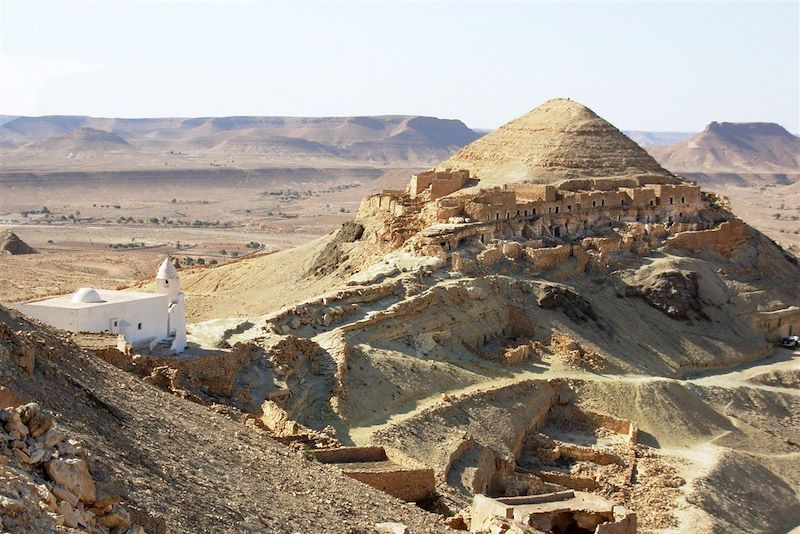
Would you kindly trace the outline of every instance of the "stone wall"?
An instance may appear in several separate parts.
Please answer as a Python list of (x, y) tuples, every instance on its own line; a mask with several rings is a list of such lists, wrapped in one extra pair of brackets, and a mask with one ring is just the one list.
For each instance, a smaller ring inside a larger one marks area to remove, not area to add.
[(572, 245), (563, 244), (555, 247), (543, 248), (532, 248), (526, 247), (524, 250), (524, 258), (531, 263), (534, 271), (542, 272), (553, 268), (563, 263), (568, 260), (572, 253)]
[(469, 177), (469, 171), (451, 171), (429, 171), (412, 175), (408, 188), (409, 195), (414, 199), (428, 189), (431, 200), (436, 199), (454, 192), (462, 188)]
[(712, 250), (728, 258), (736, 247), (750, 239), (750, 235), (744, 222), (738, 218), (734, 218), (711, 229), (681, 232), (666, 239), (666, 250), (680, 249), (694, 253), (699, 253), (705, 250)]
[(398, 498), (410, 502), (417, 502), (433, 498), (436, 494), (434, 473), (433, 469), (427, 468), (420, 465), (402, 465), (389, 456), (383, 447), (338, 447), (326, 449), (312, 450), (311, 453), (319, 462), (336, 465), (348, 476)]
[(416, 502), (433, 498), (435, 494), (435, 481), (433, 469), (409, 469), (398, 467), (377, 471), (344, 468), (343, 473), (350, 477), (400, 499), (410, 502)]

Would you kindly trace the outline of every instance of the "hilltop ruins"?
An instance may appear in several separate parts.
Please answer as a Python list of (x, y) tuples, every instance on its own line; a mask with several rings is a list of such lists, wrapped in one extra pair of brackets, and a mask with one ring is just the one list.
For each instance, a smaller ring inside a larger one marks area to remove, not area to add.
[[(555, 99), (472, 143), (436, 168), (413, 175), (406, 189), (385, 191), (365, 198), (356, 217), (337, 232), (299, 248), (183, 274), (180, 281), (189, 307), (193, 298), (222, 308), (220, 315), (187, 328), (188, 338), (199, 349), (180, 356), (125, 354), (100, 336), (74, 335), (74, 341), (112, 365), (139, 376), (138, 383), (154, 399), (168, 398), (154, 387), (207, 408), (228, 429), (236, 423), (245, 436), (266, 434), (296, 450), (306, 464), (357, 480), (419, 507), (381, 505), (368, 532), (410, 532), (451, 529), (481, 533), (629, 533), (664, 529), (757, 530), (765, 524), (787, 530), (800, 522), (796, 460), (800, 447), (800, 398), (797, 394), (796, 355), (772, 354), (772, 341), (800, 329), (800, 267), (777, 246), (734, 216), (723, 199), (660, 167), (647, 153), (586, 107), (569, 100)], [(149, 510), (165, 508), (132, 488), (130, 501)], [(287, 296), (282, 308), (268, 297), (270, 284)], [(230, 311), (243, 302), (249, 314)], [(275, 525), (274, 518), (260, 518), (261, 524)]]

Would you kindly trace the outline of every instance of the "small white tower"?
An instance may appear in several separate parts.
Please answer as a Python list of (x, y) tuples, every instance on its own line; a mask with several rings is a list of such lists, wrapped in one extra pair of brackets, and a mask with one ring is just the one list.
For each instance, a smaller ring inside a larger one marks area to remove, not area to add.
[(166, 333), (166, 337), (174, 336), (171, 346), (172, 353), (180, 353), (185, 349), (186, 343), (186, 330), (184, 296), (180, 289), (180, 281), (175, 267), (170, 257), (167, 257), (162, 263), (159, 268), (156, 275), (156, 292), (160, 294), (164, 294), (168, 296), (168, 328)]

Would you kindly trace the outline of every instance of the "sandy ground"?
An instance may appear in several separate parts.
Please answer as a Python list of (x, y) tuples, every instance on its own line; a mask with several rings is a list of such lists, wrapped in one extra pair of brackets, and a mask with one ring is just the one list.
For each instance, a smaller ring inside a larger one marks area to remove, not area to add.
[(790, 251), (796, 256), (800, 257), (800, 182), (790, 186), (770, 185), (746, 187), (729, 186), (725, 187), (709, 187), (713, 190), (728, 197), (734, 212), (746, 222), (758, 229)]
[[(11, 302), (41, 296), (69, 292), (84, 286), (111, 288), (149, 280), (164, 255), (224, 263), (257, 252), (272, 252), (297, 246), (333, 231), (352, 218), (364, 196), (383, 189), (404, 186), (412, 169), (365, 169), (356, 170), (286, 170), (271, 179), (248, 178), (232, 183), (219, 183), (205, 179), (145, 180), (137, 188), (134, 181), (64, 179), (52, 188), (36, 181), (11, 185), (3, 183), (0, 198), (0, 230), (10, 229), (41, 254), (12, 257), (0, 254), (0, 271), (4, 279), (0, 286), (0, 302)], [(50, 214), (22, 214), (28, 211), (41, 211), (46, 206)]]

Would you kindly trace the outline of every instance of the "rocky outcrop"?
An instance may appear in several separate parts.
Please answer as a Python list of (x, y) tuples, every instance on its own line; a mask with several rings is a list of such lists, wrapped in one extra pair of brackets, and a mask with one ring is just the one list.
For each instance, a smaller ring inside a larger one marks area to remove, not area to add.
[(308, 275), (321, 276), (329, 273), (337, 269), (345, 262), (349, 259), (347, 251), (343, 245), (357, 241), (362, 238), (364, 231), (364, 227), (360, 224), (352, 221), (348, 221), (342, 225), (334, 237), (318, 255), (308, 272)]
[(641, 297), (651, 306), (661, 311), (673, 320), (709, 319), (703, 309), (703, 303), (699, 293), (699, 285), (697, 272), (666, 271), (658, 274), (643, 285), (628, 288), (628, 295)]
[(585, 322), (589, 320), (596, 320), (597, 317), (592, 307), (591, 303), (582, 297), (574, 290), (565, 286), (550, 284), (543, 284), (538, 288), (537, 295), (537, 303), (542, 309), (560, 311), (575, 321)]
[(6, 231), (1, 233), (0, 234), (0, 254), (16, 255), (33, 254), (38, 252), (23, 241), (14, 233), (10, 231)]

